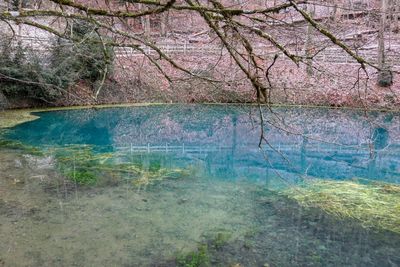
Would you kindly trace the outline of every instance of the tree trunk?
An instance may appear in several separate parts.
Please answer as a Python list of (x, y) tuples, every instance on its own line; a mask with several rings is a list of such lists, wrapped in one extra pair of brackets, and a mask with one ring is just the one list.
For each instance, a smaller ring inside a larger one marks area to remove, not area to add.
[[(307, 58), (307, 64), (306, 71), (308, 76), (314, 75), (313, 74), (312, 61), (311, 57), (313, 53), (312, 54), (313, 46), (312, 42), (313, 32), (313, 28), (309, 23), (307, 26), (307, 30), (305, 48), (305, 54)], [(307, 10), (311, 16), (312, 17), (314, 16), (315, 12), (315, 6), (314, 6), (310, 4), (308, 5), (307, 6)]]
[[(151, 28), (150, 21), (150, 16), (148, 15), (146, 16), (142, 16), (140, 17), (141, 19), (142, 28), (144, 32), (145, 35), (148, 36), (150, 35)], [(139, 4), (139, 10), (143, 10), (143, 8), (142, 4)]]
[(387, 23), (388, 0), (381, 0), (381, 16), (378, 35), (378, 68), (380, 69), (378, 75), (378, 85), (384, 87), (388, 87), (392, 85), (393, 81), (393, 75), (386, 63), (385, 52), (385, 31)]
[(161, 34), (162, 36), (166, 36), (167, 32), (168, 18), (168, 12), (165, 12), (161, 14)]
[(381, 15), (379, 28), (378, 37), (378, 66), (380, 69), (384, 69), (385, 65), (385, 39), (384, 41), (385, 36), (384, 31), (385, 33), (387, 6), (387, 0), (381, 0)]

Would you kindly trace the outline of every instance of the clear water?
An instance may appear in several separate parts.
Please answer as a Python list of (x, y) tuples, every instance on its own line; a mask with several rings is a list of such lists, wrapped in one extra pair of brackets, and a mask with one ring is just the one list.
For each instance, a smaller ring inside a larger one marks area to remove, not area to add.
[[(367, 181), (374, 180), (396, 184), (400, 184), (400, 120), (398, 114), (315, 109), (276, 109), (271, 113), (265, 109), (264, 134), (265, 140), (259, 149), (261, 130), (258, 108), (244, 106), (200, 105), (167, 105), (163, 106), (77, 110), (38, 113), (40, 119), (19, 125), (3, 134), (3, 138), (16, 140), (41, 149), (42, 155), (33, 155), (24, 150), (3, 148), (0, 157), (0, 265), (15, 266), (400, 266), (400, 235), (389, 231), (364, 227), (359, 221), (335, 217), (319, 209), (305, 209), (279, 192), (310, 178), (346, 180), (357, 178)], [(75, 179), (84, 168), (97, 177), (93, 183), (82, 184)], [(192, 251), (197, 252), (199, 265), (189, 259)]]

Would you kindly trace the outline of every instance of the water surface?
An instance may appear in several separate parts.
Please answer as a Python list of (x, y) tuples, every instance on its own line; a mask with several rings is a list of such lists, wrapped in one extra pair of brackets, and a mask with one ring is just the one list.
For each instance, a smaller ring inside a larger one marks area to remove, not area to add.
[[(4, 148), (0, 158), (0, 221), (1, 225), (0, 264), (8, 266), (196, 266), (191, 253), (196, 252), (197, 265), (210, 266), (395, 266), (400, 264), (400, 259), (397, 252), (400, 246), (400, 235), (389, 230), (363, 226), (360, 221), (334, 216), (316, 208), (306, 209), (280, 192), (309, 179), (375, 181), (396, 184), (400, 184), (400, 123), (398, 114), (299, 108), (266, 110), (264, 125), (260, 122), (258, 108), (243, 106), (201, 105), (166, 105), (162, 106), (76, 110), (38, 113), (40, 119), (22, 124), (7, 131), (2, 138), (15, 140), (40, 149), (42, 153), (33, 155), (28, 150)], [(259, 148), (260, 137), (264, 140)], [(82, 182), (81, 176), (89, 179)]]

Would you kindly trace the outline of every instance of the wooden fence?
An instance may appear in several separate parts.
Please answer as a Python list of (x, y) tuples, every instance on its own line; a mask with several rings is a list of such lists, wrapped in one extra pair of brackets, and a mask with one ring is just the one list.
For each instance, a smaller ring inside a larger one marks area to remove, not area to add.
[[(221, 46), (210, 44), (194, 44), (186, 42), (179, 43), (163, 43), (155, 45), (166, 55), (192, 55), (196, 56), (205, 55), (219, 55), (229, 53)], [(341, 49), (336, 47), (334, 48), (327, 48), (315, 56), (313, 60), (317, 62), (339, 64), (357, 64), (357, 62), (349, 55)], [(21, 36), (13, 43), (16, 44), (19, 42), (28, 47), (36, 51), (46, 52), (50, 51), (52, 47), (55, 43), (54, 40), (47, 38), (38, 38), (25, 36)], [(159, 56), (157, 51), (147, 46), (140, 46), (141, 50), (130, 47), (115, 47), (114, 51), (117, 58), (130, 57), (141, 57), (144, 53), (149, 56)], [(393, 66), (400, 66), (400, 45), (393, 45), (386, 55), (387, 63)], [(373, 48), (374, 49), (360, 50), (356, 53), (371, 63), (376, 63), (378, 58), (377, 49)], [(272, 51), (272, 47), (262, 46), (254, 47), (254, 53), (261, 56), (268, 57), (272, 57), (277, 53)], [(73, 45), (67, 42), (66, 41), (63, 45)]]

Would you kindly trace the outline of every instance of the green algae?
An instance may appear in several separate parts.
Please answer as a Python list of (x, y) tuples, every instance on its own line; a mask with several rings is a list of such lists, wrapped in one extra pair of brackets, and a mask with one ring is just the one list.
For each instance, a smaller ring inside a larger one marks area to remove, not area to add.
[(352, 219), (358, 222), (365, 228), (372, 228), (390, 231), (400, 233), (400, 185), (378, 182), (352, 181), (313, 180), (305, 183), (304, 185), (285, 190), (282, 193), (290, 198), (296, 200), (302, 207), (319, 208), (335, 217), (342, 219)]
[(192, 177), (195, 173), (195, 169), (191, 166), (183, 168), (169, 168), (161, 167), (159, 163), (154, 163), (147, 167), (143, 165), (140, 161), (136, 161), (133, 156), (129, 158), (131, 162), (127, 163), (126, 162), (120, 163), (118, 159), (124, 158), (125, 154), (118, 152), (99, 152), (95, 151), (95, 147), (86, 145), (76, 145), (65, 147), (53, 148), (47, 152), (55, 156), (56, 162), (58, 168), (62, 174), (81, 185), (95, 185), (108, 184), (107, 178), (112, 179), (116, 182), (120, 182), (130, 180), (132, 185), (140, 189), (148, 186), (153, 185), (166, 179), (178, 179)]
[(4, 139), (0, 139), (0, 149), (18, 150), (26, 154), (29, 154), (39, 156), (43, 156), (43, 152), (39, 149), (37, 147), (31, 146), (24, 144), (21, 142), (12, 140)]
[(141, 169), (139, 169), (138, 174), (138, 178), (134, 179), (132, 182), (134, 185), (140, 188), (145, 187), (149, 185), (153, 185), (157, 182), (167, 179), (178, 179), (182, 178), (189, 177), (192, 175), (192, 171), (188, 168), (162, 168), (156, 171), (149, 171)]
[(74, 171), (66, 174), (66, 176), (72, 180), (72, 181), (77, 183), (80, 185), (92, 185), (96, 183), (97, 179), (97, 178), (93, 173), (86, 171)]
[(187, 254), (178, 256), (176, 261), (177, 261), (178, 266), (185, 267), (204, 267), (211, 266), (210, 264), (210, 260), (209, 249), (207, 245), (208, 244), (200, 244), (197, 249), (197, 250), (190, 252)]
[(133, 157), (129, 157), (129, 163), (125, 162), (119, 163), (120, 159), (126, 159), (127, 155), (121, 152), (99, 152), (95, 146), (87, 145), (72, 145), (57, 147), (45, 147), (41, 149), (34, 146), (30, 146), (18, 141), (4, 139), (0, 139), (0, 149), (19, 151), (24, 154), (42, 157), (54, 157), (56, 169), (65, 177), (71, 181), (79, 185), (91, 186), (96, 185), (100, 186), (110, 184), (111, 179), (113, 184), (129, 180), (132, 186), (142, 188), (153, 185), (166, 179), (178, 179), (192, 177), (195, 175), (195, 168), (190, 166), (183, 168), (167, 167), (161, 167), (160, 163), (156, 161), (147, 166), (143, 166), (139, 155), (138, 158)]

